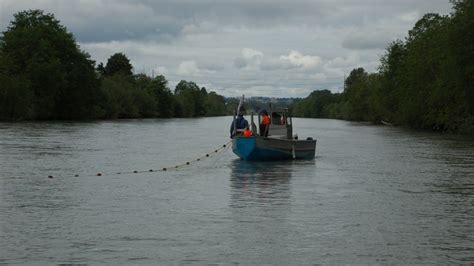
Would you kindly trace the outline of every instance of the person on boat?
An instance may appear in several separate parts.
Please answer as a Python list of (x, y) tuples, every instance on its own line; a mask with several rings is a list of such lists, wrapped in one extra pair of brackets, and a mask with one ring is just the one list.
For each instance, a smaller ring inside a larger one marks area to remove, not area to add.
[[(242, 134), (245, 129), (249, 127), (249, 123), (248, 122), (243, 116), (243, 112), (239, 112), (238, 117), (231, 123), (230, 132), (231, 137), (232, 139), (235, 135)], [(235, 128), (235, 133), (234, 130), (234, 126)]]
[(243, 132), (243, 136), (247, 138), (252, 136), (252, 131), (248, 128), (250, 127), (246, 127), (244, 131)]
[(280, 119), (280, 123), (281, 125), (285, 125), (286, 123), (285, 118), (286, 117), (282, 115)]
[(266, 137), (268, 137), (268, 134), (270, 122), (270, 118), (267, 112), (263, 112), (262, 118), (260, 126), (260, 135)]

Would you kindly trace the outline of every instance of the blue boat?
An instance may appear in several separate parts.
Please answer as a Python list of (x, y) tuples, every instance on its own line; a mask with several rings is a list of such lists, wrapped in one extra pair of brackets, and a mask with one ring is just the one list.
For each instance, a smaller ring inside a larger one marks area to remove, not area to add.
[(259, 113), (258, 118), (258, 124), (261, 125), (261, 114), (264, 112), (270, 116), (270, 125), (266, 128), (259, 127), (258, 130), (254, 122), (254, 113), (251, 114), (251, 125), (253, 136), (246, 137), (236, 132), (232, 142), (232, 146), (233, 152), (243, 160), (257, 161), (266, 160), (282, 160), (305, 159), (313, 159), (315, 155), (316, 145), (316, 141), (311, 138), (304, 140), (298, 140), (297, 135), (293, 135), (292, 118), (286, 108), (278, 108), (271, 110), (265, 110)]

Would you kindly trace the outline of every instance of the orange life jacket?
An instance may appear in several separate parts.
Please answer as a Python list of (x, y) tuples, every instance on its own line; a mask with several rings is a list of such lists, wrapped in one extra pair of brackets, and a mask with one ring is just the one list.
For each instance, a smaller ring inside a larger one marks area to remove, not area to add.
[(264, 115), (262, 119), (262, 124), (265, 125), (269, 125), (270, 123), (270, 119), (268, 115)]
[(244, 129), (243, 136), (246, 137), (251, 137), (252, 135), (252, 131), (248, 129), (246, 129), (245, 131)]

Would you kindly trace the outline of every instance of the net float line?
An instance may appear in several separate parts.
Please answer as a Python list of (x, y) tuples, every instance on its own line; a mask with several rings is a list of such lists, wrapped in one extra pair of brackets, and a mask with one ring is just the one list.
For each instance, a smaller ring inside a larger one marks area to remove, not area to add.
[[(229, 147), (232, 140), (231, 140), (226, 143), (220, 146), (212, 151), (194, 159), (175, 165), (167, 167), (163, 167), (156, 169), (141, 170), (125, 171), (110, 173), (99, 172), (95, 174), (85, 175), (73, 174), (75, 175), (68, 175), (71, 177), (87, 177), (100, 176), (111, 175), (132, 174), (136, 174), (156, 172), (161, 172), (179, 169), (183, 167), (188, 166), (192, 164), (200, 161), (206, 158), (212, 157), (220, 152), (225, 151)], [(48, 178), (52, 179), (55, 176), (51, 175), (48, 175)], [(61, 177), (67, 177), (66, 175)]]

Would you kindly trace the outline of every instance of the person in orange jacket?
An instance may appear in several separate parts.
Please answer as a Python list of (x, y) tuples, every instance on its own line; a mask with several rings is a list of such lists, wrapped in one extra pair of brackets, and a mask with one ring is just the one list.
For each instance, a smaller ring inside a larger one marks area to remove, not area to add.
[(244, 131), (243, 132), (243, 136), (247, 138), (252, 136), (252, 131), (248, 128), (250, 127), (246, 127)]
[(262, 118), (260, 128), (260, 135), (266, 137), (268, 136), (268, 134), (270, 123), (270, 118), (268, 114), (269, 113), (264, 112)]

